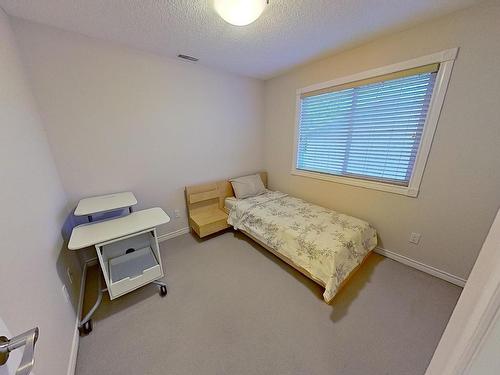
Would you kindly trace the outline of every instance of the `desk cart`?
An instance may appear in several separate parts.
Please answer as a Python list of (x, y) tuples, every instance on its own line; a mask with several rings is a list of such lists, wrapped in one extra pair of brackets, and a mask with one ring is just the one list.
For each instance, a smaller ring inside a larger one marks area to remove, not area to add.
[[(97, 253), (97, 257), (105, 280), (106, 288), (102, 288), (102, 282), (100, 272), (98, 282), (98, 296), (94, 305), (84, 318), (79, 321), (79, 330), (81, 335), (89, 334), (92, 330), (92, 322), (91, 318), (101, 303), (103, 292), (107, 291), (112, 300), (150, 283), (158, 284), (162, 298), (167, 295), (167, 285), (163, 282), (159, 281), (164, 275), (158, 243), (156, 227), (169, 222), (170, 218), (162, 209), (157, 207), (133, 212), (132, 208), (137, 202), (133, 194), (129, 192), (82, 199), (75, 210), (75, 216), (88, 216), (89, 222), (75, 227), (72, 232), (68, 247), (71, 251), (94, 246)], [(115, 218), (98, 221), (93, 221), (93, 216), (99, 213), (109, 212), (128, 209), (128, 214)]]

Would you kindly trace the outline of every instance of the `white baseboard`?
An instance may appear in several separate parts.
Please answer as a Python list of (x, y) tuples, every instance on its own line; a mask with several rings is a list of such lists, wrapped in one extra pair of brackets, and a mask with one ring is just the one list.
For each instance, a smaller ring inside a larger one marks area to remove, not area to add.
[(162, 242), (166, 240), (170, 239), (189, 233), (190, 230), (189, 227), (184, 227), (186, 228), (182, 228), (175, 231), (160, 235), (156, 238), (158, 238), (158, 242)]
[(415, 260), (386, 249), (380, 247), (376, 247), (374, 251), (379, 254), (411, 267), (439, 278), (461, 287), (465, 286), (467, 280), (451, 274), (447, 272), (425, 264)]
[[(465, 286), (467, 280), (444, 271), (407, 257), (386, 249), (378, 247), (374, 250), (377, 253), (401, 263), (444, 280), (461, 287)], [(161, 242), (189, 233), (189, 226), (175, 231), (158, 236), (158, 241)]]
[(79, 336), (80, 338), (78, 327), (83, 308), (87, 270), (87, 269), (91, 264), (93, 260), (92, 259), (85, 262), (83, 267), (80, 284), (80, 288), (78, 300), (77, 311), (74, 334), (73, 338), (71, 351), (70, 358), (68, 366), (67, 375), (74, 375), (76, 370), (77, 357), (78, 353), (79, 341)]
[(69, 361), (67, 373), (67, 375), (74, 375), (76, 370), (76, 365), (78, 352), (79, 342), (79, 329), (78, 331), (79, 316), (77, 316), (75, 326), (74, 334), (72, 344)]

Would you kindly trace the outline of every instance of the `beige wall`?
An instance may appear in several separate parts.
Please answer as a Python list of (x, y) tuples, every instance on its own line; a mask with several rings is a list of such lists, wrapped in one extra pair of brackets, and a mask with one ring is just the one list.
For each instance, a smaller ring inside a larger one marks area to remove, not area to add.
[[(265, 140), (266, 166), (269, 173), (271, 187), (367, 220), (379, 230), (382, 247), (461, 277), (467, 277), (500, 203), (500, 128), (498, 111), (500, 80), (500, 2), (492, 1), (445, 17), (409, 30), (388, 36), (362, 46), (298, 68), (265, 83)], [(459, 46), (459, 52), (425, 172), (418, 199), (394, 194), (290, 175), (292, 159), (295, 121), (295, 90), (302, 87)], [(417, 246), (407, 243), (411, 231), (422, 233), (421, 243)]]
[[(55, 375), (66, 374), (75, 328), (75, 314), (73, 306), (65, 300), (62, 291), (62, 284), (67, 282), (69, 289), (78, 290), (79, 268), (74, 259), (70, 259), (69, 251), (63, 249), (61, 230), (67, 212), (66, 205), (67, 199), (58, 176), (36, 106), (22, 70), (17, 50), (7, 16), (0, 10), (0, 173), (0, 237), (2, 241), (0, 248), (0, 315), (12, 334), (19, 334), (35, 326), (40, 327), (40, 336), (36, 351), (36, 375)], [(73, 265), (74, 285), (69, 285), (65, 271), (68, 264)]]
[[(45, 121), (50, 144), (66, 191), (73, 203), (86, 196), (129, 190), (135, 193), (140, 203), (138, 207), (161, 206), (172, 216), (172, 222), (160, 229), (160, 234), (187, 227), (183, 189), (186, 185), (214, 180), (263, 169), (263, 83), (256, 80), (227, 74), (191, 63), (160, 57), (71, 33), (13, 18), (14, 29)], [(182, 217), (176, 221), (173, 217), (173, 209), (180, 209)]]

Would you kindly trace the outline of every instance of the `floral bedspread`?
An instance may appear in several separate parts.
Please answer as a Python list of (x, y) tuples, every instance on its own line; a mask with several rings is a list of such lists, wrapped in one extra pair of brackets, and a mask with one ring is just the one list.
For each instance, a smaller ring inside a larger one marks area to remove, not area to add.
[(363, 260), (369, 251), (373, 250), (377, 244), (377, 235), (375, 229), (365, 221), (318, 206), (280, 192), (271, 192), (251, 198), (238, 200), (229, 213), (228, 223), (236, 229), (243, 230), (310, 273), (314, 277), (322, 281), (325, 285), (324, 300), (329, 303), (337, 292), (340, 285)]

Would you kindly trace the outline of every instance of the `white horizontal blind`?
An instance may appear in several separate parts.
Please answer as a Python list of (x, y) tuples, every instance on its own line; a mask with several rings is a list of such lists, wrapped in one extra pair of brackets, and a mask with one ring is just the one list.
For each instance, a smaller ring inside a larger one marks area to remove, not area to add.
[(302, 96), (300, 102), (300, 118), (296, 169), (384, 182), (408, 187), (410, 181), (428, 111), (437, 73), (437, 66), (433, 71), (380, 81), (338, 90), (334, 87), (317, 93), (307, 93)]

